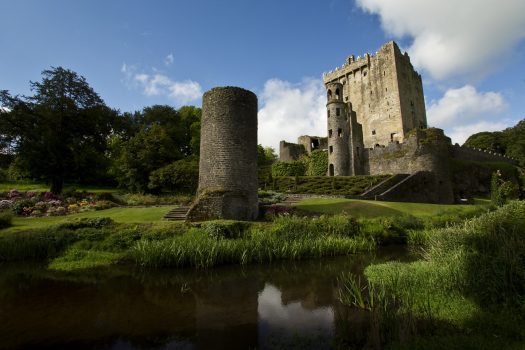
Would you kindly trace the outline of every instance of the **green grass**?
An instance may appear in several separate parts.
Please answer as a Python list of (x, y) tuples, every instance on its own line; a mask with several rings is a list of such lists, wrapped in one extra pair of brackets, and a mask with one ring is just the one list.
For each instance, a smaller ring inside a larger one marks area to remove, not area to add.
[[(44, 183), (36, 182), (27, 182), (4, 182), (0, 183), (0, 192), (6, 192), (15, 189), (23, 191), (46, 192), (50, 190), (50, 186)], [(97, 186), (85, 185), (81, 185), (67, 184), (64, 186), (64, 190), (75, 189), (79, 191), (84, 191), (93, 193), (108, 192), (119, 192), (117, 188)]]
[(347, 199), (325, 199), (316, 198), (304, 200), (296, 204), (297, 208), (306, 211), (325, 214), (336, 214), (344, 212), (355, 217), (361, 217), (368, 218), (403, 215), (411, 215), (417, 217), (425, 217), (437, 215), (447, 211), (466, 214), (479, 210), (479, 205), (452, 205), (419, 203), (393, 202)]
[(12, 227), (0, 231), (0, 235), (12, 232), (38, 229), (80, 218), (85, 218), (108, 217), (119, 223), (148, 223), (161, 221), (163, 217), (173, 207), (167, 206), (160, 207), (132, 208), (113, 208), (104, 210), (79, 213), (63, 216), (38, 217), (32, 218), (18, 217), (14, 217), (12, 221)]
[[(357, 286), (354, 280), (343, 277), (342, 300), (368, 310), (371, 314), (371, 329), (375, 329), (374, 342), (383, 344), (385, 348), (404, 349), (495, 349), (514, 349), (523, 348), (525, 341), (525, 233), (525, 202), (513, 202), (497, 210), (446, 228), (427, 230), (419, 243), (423, 248), (424, 253), (420, 260), (408, 263), (392, 262), (369, 266), (364, 270), (369, 285)], [(360, 294), (367, 290), (373, 292)]]

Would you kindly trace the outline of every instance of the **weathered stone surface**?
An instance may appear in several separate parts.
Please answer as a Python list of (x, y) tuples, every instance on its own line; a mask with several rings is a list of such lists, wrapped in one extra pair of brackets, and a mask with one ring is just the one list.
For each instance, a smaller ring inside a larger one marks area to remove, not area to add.
[(223, 218), (227, 219), (248, 220), (256, 219), (258, 214), (257, 181), (257, 97), (253, 92), (236, 87), (219, 87), (206, 92), (203, 97), (199, 173), (199, 185), (197, 198), (188, 214), (188, 220), (201, 220)]
[(325, 85), (336, 82), (343, 84), (343, 102), (351, 102), (357, 117), (357, 122), (362, 125), (364, 146), (370, 148), (377, 144), (385, 145), (392, 141), (403, 142), (407, 132), (414, 128), (427, 128), (427, 122), (421, 76), (414, 69), (407, 54), (403, 54), (395, 42), (389, 42), (381, 47), (376, 55), (367, 54), (356, 60), (353, 55), (349, 57), (343, 66), (323, 76)]

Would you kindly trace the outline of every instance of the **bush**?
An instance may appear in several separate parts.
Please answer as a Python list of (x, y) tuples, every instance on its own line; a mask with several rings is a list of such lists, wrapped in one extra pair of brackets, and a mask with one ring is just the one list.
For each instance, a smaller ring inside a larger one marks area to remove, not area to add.
[(280, 176), (305, 176), (306, 168), (304, 163), (300, 161), (290, 161), (292, 162), (276, 161), (272, 166), (271, 172), (273, 177)]
[(35, 203), (36, 202), (32, 199), (22, 199), (15, 202), (14, 203), (11, 209), (16, 215), (22, 215), (29, 214), (30, 212), (28, 213), (27, 209), (32, 208)]
[(0, 200), (0, 210), (11, 209), (12, 205), (13, 205), (13, 201), (9, 200)]
[(199, 158), (194, 156), (182, 159), (154, 171), (150, 174), (149, 179), (148, 188), (155, 191), (186, 192), (192, 193), (196, 191), (198, 185), (199, 171)]
[(110, 225), (114, 224), (114, 222), (111, 218), (107, 217), (98, 217), (96, 218), (80, 218), (75, 220), (60, 224), (55, 227), (58, 229), (64, 229), (75, 230), (83, 228), (101, 228)]
[(12, 225), (12, 221), (13, 215), (11, 211), (6, 210), (2, 210), (1, 212), (0, 210), (0, 229), (6, 228), (11, 226)]
[(249, 222), (238, 221), (228, 220), (212, 220), (214, 221), (209, 221), (202, 224), (202, 228), (206, 233), (210, 237), (216, 239), (231, 239), (240, 238), (244, 236), (246, 232), (251, 226)]
[(314, 150), (311, 154), (307, 156), (302, 159), (305, 164), (306, 168), (306, 176), (324, 176), (327, 174), (328, 164), (328, 154), (326, 151), (318, 150)]

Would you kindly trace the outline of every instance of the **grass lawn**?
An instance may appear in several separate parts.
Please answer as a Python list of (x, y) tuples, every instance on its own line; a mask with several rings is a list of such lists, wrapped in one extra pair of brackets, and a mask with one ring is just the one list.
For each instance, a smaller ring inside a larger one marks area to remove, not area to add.
[(326, 214), (335, 214), (345, 212), (355, 217), (359, 217), (370, 218), (384, 216), (394, 216), (408, 214), (418, 217), (433, 216), (445, 212), (465, 213), (473, 212), (479, 209), (479, 205), (453, 205), (418, 203), (392, 202), (346, 199), (335, 199), (316, 198), (312, 199), (306, 199), (294, 205), (299, 209), (312, 212)]
[[(13, 189), (16, 189), (20, 191), (27, 191), (44, 192), (49, 191), (50, 187), (44, 183), (30, 182), (2, 182), (0, 185), (0, 192), (6, 192)], [(71, 185), (67, 184), (64, 186), (64, 190), (73, 189), (73, 188), (79, 191), (84, 191), (96, 193), (101, 192), (118, 192), (119, 190), (114, 188), (108, 187), (95, 186), (85, 185)]]
[(13, 226), (9, 228), (0, 231), (0, 233), (7, 233), (11, 232), (45, 227), (62, 222), (69, 221), (78, 218), (108, 217), (119, 223), (142, 223), (157, 222), (161, 221), (163, 217), (174, 206), (159, 206), (161, 207), (129, 208), (113, 208), (104, 210), (78, 213), (65, 216), (56, 216), (32, 218), (18, 217), (13, 217)]

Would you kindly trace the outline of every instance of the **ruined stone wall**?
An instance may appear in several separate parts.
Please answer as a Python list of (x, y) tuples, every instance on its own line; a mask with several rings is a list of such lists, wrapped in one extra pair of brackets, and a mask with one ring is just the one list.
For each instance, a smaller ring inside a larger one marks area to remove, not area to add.
[[(443, 203), (452, 203), (454, 199), (452, 187), (450, 166), (449, 162), (450, 154), (450, 139), (444, 135), (442, 130), (438, 129), (431, 129), (421, 130), (415, 129), (408, 137), (403, 144), (391, 143), (384, 147), (376, 147), (372, 149), (367, 149), (365, 153), (365, 172), (371, 175), (388, 174), (413, 174), (419, 172), (432, 172), (434, 177), (429, 184), (429, 193), (436, 193), (438, 197), (430, 199), (427, 201)], [(427, 180), (430, 177), (423, 177)]]
[(414, 71), (407, 55), (402, 55), (397, 45), (393, 41), (383, 45), (376, 55), (367, 54), (356, 59), (353, 55), (349, 57), (343, 66), (323, 76), (325, 84), (332, 82), (341, 82), (344, 86), (344, 102), (351, 102), (357, 117), (357, 122), (362, 125), (364, 146), (370, 148), (377, 144), (385, 145), (392, 141), (403, 142), (407, 131), (417, 126), (426, 126), (426, 118), (421, 80), (420, 76)]
[(202, 109), (198, 196), (188, 215), (189, 220), (201, 220), (219, 218), (246, 220), (256, 219), (258, 212), (257, 185), (257, 98), (255, 94), (247, 90), (235, 87), (221, 87), (212, 89), (204, 94)]
[(307, 153), (305, 149), (304, 145), (300, 144), (291, 143), (284, 141), (280, 141), (279, 150), (279, 161), (291, 161), (299, 159), (303, 155)]
[(465, 146), (460, 146), (456, 144), (452, 148), (452, 157), (459, 160), (474, 161), (502, 162), (505, 162), (510, 164), (517, 165), (518, 161), (517, 160), (500, 154), (494, 153), (490, 151), (479, 149), (470, 148)]
[(299, 137), (298, 138), (298, 144), (303, 145), (306, 150), (306, 154), (310, 154), (315, 150), (327, 150), (328, 148), (328, 141), (326, 137), (304, 135)]

